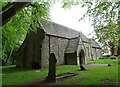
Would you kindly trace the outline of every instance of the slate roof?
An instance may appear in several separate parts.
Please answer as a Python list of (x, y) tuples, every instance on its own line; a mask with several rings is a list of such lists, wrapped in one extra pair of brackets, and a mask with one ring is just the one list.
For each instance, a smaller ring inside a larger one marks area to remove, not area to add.
[[(46, 33), (46, 34), (56, 36), (67, 38), (69, 39), (68, 45), (65, 51), (65, 53), (75, 53), (73, 52), (77, 51), (78, 44), (79, 42), (79, 38), (81, 37), (83, 42), (87, 42), (86, 43), (90, 42), (88, 38), (81, 32), (79, 32), (70, 28), (64, 26), (53, 22), (46, 23), (48, 22), (41, 21), (40, 23), (42, 24), (43, 28)], [(91, 44), (94, 46), (92, 47), (101, 47), (96, 43)]]
[(79, 37), (79, 32), (70, 28), (64, 26), (56, 23), (52, 22), (47, 23), (42, 21), (43, 22), (39, 22), (41, 23), (43, 27), (45, 32), (50, 35), (59, 36), (59, 37), (72, 38)]
[(65, 51), (65, 53), (75, 53), (73, 52), (77, 51), (79, 41), (79, 37), (75, 38), (73, 38), (69, 40), (68, 45)]
[(101, 50), (101, 46), (96, 42), (94, 41), (96, 40), (91, 40), (91, 44), (93, 48), (100, 48)]
[(87, 42), (89, 42), (89, 39), (81, 32), (80, 31), (80, 36), (82, 40), (82, 41)]

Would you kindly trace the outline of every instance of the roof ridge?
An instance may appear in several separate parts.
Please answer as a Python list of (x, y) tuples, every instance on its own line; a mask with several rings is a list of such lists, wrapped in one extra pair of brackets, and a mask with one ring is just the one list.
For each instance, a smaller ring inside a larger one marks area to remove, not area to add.
[(60, 24), (54, 23), (56, 22), (49, 21), (49, 23), (47, 23), (44, 21), (40, 21), (41, 25), (42, 23), (43, 29), (47, 34), (51, 35), (64, 37), (70, 39), (70, 38), (74, 38), (79, 36), (79, 31), (77, 31), (71, 28), (64, 26)]
[(51, 21), (51, 23), (53, 23), (59, 25), (68, 29), (71, 30), (78, 32), (81, 32), (76, 30), (75, 30), (72, 28), (61, 24), (54, 22)]

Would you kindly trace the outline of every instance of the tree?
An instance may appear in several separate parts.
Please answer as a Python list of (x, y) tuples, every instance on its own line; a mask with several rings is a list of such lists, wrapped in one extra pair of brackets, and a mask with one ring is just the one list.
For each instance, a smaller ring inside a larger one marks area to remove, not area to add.
[[(26, 7), (20, 11), (16, 13), (16, 14), (9, 22), (2, 27), (2, 44), (3, 48), (2, 51), (2, 57), (5, 61), (9, 61), (9, 59), (12, 55), (11, 54), (16, 51), (24, 40), (27, 33), (32, 30), (33, 31), (35, 32), (37, 28), (37, 27), (41, 27), (38, 23), (38, 21), (43, 20), (50, 20), (49, 11), (50, 7), (54, 4), (52, 3), (55, 3), (59, 0), (45, 0), (47, 1), (42, 0), (39, 2), (32, 2)], [(109, 2), (101, 2), (96, 0), (89, 0), (92, 2), (88, 2), (79, 0), (61, 0), (61, 3), (63, 3), (63, 7), (66, 8), (70, 7), (74, 5), (84, 4), (83, 5), (83, 7), (88, 7), (87, 13), (83, 16), (83, 19), (87, 17), (89, 17), (92, 22), (93, 22), (93, 26), (94, 26), (97, 37), (97, 38), (101, 43), (109, 45), (108, 44), (108, 40), (115, 43), (116, 46), (117, 44), (117, 40), (120, 33), (116, 33), (120, 31), (118, 27), (119, 27), (118, 14), (116, 14), (118, 11), (119, 2), (113, 2), (115, 3)], [(7, 2), (2, 2), (3, 6), (2, 4), (3, 7), (7, 5), (9, 3)]]
[[(33, 2), (35, 3), (31, 3), (28, 7), (26, 7), (20, 11), (14, 16), (13, 17), (10, 21), (0, 28), (2, 28), (2, 58), (5, 62), (7, 64), (9, 62), (10, 58), (14, 58), (13, 55), (14, 53), (12, 52), (16, 52), (19, 47), (24, 40), (27, 33), (29, 33), (29, 31), (33, 31), (35, 32), (37, 28), (38, 27), (41, 25), (38, 25), (38, 19), (39, 21), (42, 20), (49, 20), (49, 14), (48, 16), (49, 10), (49, 3), (45, 2), (37, 3), (39, 2)], [(8, 4), (3, 2), (3, 7), (7, 5)]]
[(120, 36), (120, 28), (119, 24), (120, 24), (118, 16), (120, 16), (117, 14), (120, 14), (119, 10), (118, 10), (120, 2), (120, 1), (115, 1), (113, 2), (109, 1), (105, 1), (103, 2), (99, 0), (97, 0), (93, 2), (92, 1), (90, 2), (85, 2), (83, 5), (83, 7), (87, 7), (87, 11), (85, 15), (84, 13), (84, 15), (80, 20), (84, 19), (85, 18), (89, 17), (93, 24), (91, 25), (93, 25), (95, 30), (94, 30), (96, 34), (97, 38), (94, 39), (96, 39), (103, 44), (103, 47), (109, 46), (111, 50), (112, 54), (114, 54), (114, 48), (118, 46), (118, 40)]
[(3, 25), (8, 21), (9, 21), (11, 17), (13, 17), (16, 13), (17, 12), (26, 6), (30, 4), (30, 2), (8, 2), (8, 4), (3, 7), (2, 10), (1, 14), (0, 15), (2, 15), (2, 25)]
[[(83, 8), (84, 7), (87, 8), (87, 11), (79, 21), (84, 19), (89, 18), (92, 23), (93, 28), (94, 26), (94, 31), (96, 34), (97, 38), (92, 37), (97, 40), (103, 45), (104, 51), (105, 51), (107, 47), (111, 47), (110, 48), (113, 55), (114, 49), (115, 48), (119, 46), (118, 44), (120, 44), (118, 40), (119, 40), (120, 36), (120, 19), (119, 21), (120, 17), (120, 11), (119, 7), (120, 5), (120, 1), (116, 0), (108, 0), (104, 1), (100, 0), (74, 0), (76, 1), (72, 0), (67, 0), (69, 1), (64, 1), (64, 3), (63, 7), (71, 7), (73, 5), (77, 5), (81, 4)], [(114, 45), (112, 47), (108, 44), (111, 43)], [(118, 48), (118, 53), (120, 52)]]
[[(16, 2), (10, 3), (12, 2), (2, 2), (2, 7), (3, 13), (2, 11), (3, 19), (3, 24), (4, 26), (2, 28), (2, 58), (7, 63), (10, 59), (14, 51), (15, 53), (19, 47), (24, 40), (27, 33), (29, 33), (29, 31), (33, 31), (35, 32), (37, 28), (37, 27), (41, 27), (42, 26), (38, 24), (38, 21), (43, 20), (48, 21), (46, 20), (50, 20), (49, 13), (50, 6), (51, 6), (58, 0), (50, 0), (46, 1), (42, 0), (39, 2), (33, 2), (29, 3)], [(65, 6), (66, 3), (64, 1), (66, 1), (67, 0), (63, 0), (64, 6)], [(29, 6), (25, 7), (28, 3), (29, 4)], [(11, 13), (11, 11), (15, 11), (14, 10), (16, 11), (13, 13)], [(9, 22), (10, 17), (11, 19)], [(9, 14), (10, 11), (10, 14), (10, 15), (7, 14)], [(24, 6), (24, 10), (23, 8)], [(8, 17), (6, 16), (8, 15)]]

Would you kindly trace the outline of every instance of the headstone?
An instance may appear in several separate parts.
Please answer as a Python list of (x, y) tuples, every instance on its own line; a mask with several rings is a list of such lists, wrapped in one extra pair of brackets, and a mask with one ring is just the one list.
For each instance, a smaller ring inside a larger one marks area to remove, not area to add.
[(46, 78), (47, 81), (51, 82), (55, 82), (56, 80), (56, 63), (57, 61), (54, 53), (52, 53), (50, 54), (49, 63), (49, 69), (48, 76)]
[(111, 64), (108, 64), (108, 66), (111, 66)]
[(84, 65), (80, 65), (81, 70), (85, 70), (86, 69), (82, 66)]

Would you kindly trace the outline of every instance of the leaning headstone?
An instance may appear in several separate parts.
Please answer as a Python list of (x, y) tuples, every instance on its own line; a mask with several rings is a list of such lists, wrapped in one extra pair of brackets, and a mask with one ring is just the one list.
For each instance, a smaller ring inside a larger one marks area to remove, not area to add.
[(108, 64), (108, 66), (111, 66), (111, 64)]
[(87, 70), (82, 66), (84, 65), (80, 65), (81, 72), (83, 70)]
[(49, 63), (49, 69), (48, 76), (46, 78), (47, 81), (51, 82), (55, 82), (56, 80), (56, 63), (57, 61), (54, 53), (52, 53), (50, 54)]

